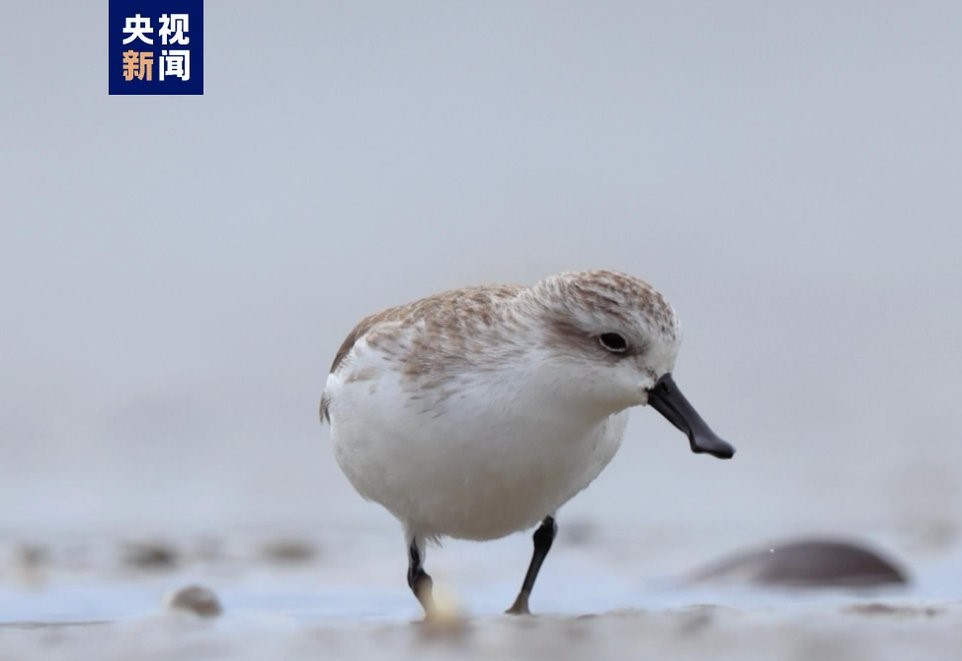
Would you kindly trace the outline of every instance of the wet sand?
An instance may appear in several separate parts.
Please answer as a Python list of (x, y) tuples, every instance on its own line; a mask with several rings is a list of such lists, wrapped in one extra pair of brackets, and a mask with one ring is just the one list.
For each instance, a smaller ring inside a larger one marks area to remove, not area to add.
[(784, 612), (777, 609), (746, 610), (708, 604), (660, 611), (626, 610), (583, 616), (546, 615), (527, 617), (494, 616), (471, 618), (454, 627), (438, 630), (417, 622), (378, 622), (312, 623), (268, 615), (209, 620), (170, 614), (104, 623), (22, 623), (0, 626), (0, 650), (5, 658), (123, 659), (148, 658), (266, 659), (349, 658), (374, 659), (410, 656), (420, 658), (508, 659), (527, 658), (583, 659), (667, 658), (678, 659), (860, 659), (953, 658), (962, 647), (962, 604), (901, 605), (872, 602), (836, 607)]
[[(4, 543), (0, 579), (0, 659), (305, 659), (309, 658), (628, 659), (855, 659), (952, 658), (962, 646), (962, 574), (954, 552), (908, 556), (911, 585), (870, 590), (768, 589), (750, 585), (689, 584), (679, 578), (685, 573), (664, 553), (660, 563), (638, 561), (656, 554), (640, 539), (630, 546), (592, 537), (590, 526), (575, 529), (552, 554), (531, 604), (540, 613), (529, 618), (502, 615), (523, 569), (528, 539), (521, 535), (495, 544), (448, 544), (429, 553), (439, 591), (459, 614), (439, 624), (424, 623), (397, 570), (404, 560), (395, 554), (396, 540), (382, 533), (305, 536), (278, 534), (129, 539), (92, 536)], [(202, 616), (170, 607), (172, 590), (199, 584), (212, 591), (224, 611), (210, 610)], [(702, 544), (680, 545), (678, 557), (685, 559), (706, 553)]]

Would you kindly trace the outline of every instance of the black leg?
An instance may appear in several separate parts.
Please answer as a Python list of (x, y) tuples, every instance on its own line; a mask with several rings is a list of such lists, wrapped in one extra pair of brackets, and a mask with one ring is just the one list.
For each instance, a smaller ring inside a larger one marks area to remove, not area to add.
[(434, 610), (434, 606), (432, 594), (432, 579), (423, 569), (423, 559), (416, 539), (412, 539), (409, 548), (409, 566), (407, 576), (408, 584), (424, 609), (426, 616), (430, 617)]
[(551, 547), (557, 531), (557, 526), (553, 516), (547, 516), (533, 535), (534, 549), (532, 558), (520, 591), (514, 603), (506, 612), (510, 614), (530, 614), (528, 602), (540, 569)]

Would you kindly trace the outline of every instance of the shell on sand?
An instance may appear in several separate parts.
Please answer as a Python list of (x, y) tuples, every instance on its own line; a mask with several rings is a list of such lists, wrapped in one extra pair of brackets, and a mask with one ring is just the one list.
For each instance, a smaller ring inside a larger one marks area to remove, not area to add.
[(840, 587), (857, 588), (903, 585), (909, 582), (908, 574), (899, 564), (862, 543), (829, 539), (800, 539), (737, 552), (690, 574), (688, 578), (693, 582), (723, 582), (785, 587), (824, 588)]

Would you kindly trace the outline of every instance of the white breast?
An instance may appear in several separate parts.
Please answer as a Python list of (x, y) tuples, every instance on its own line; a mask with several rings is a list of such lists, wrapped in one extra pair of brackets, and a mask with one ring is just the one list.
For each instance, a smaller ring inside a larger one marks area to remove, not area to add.
[(491, 372), (471, 371), (436, 388), (418, 391), (377, 352), (362, 340), (356, 345), (347, 365), (328, 378), (326, 388), (336, 460), (359, 493), (389, 509), (410, 531), (427, 536), (447, 536), (477, 540), (497, 538), (536, 524), (590, 483), (613, 457), (623, 436), (628, 412), (588, 419), (559, 403), (552, 378), (539, 376), (536, 356), (524, 364)]

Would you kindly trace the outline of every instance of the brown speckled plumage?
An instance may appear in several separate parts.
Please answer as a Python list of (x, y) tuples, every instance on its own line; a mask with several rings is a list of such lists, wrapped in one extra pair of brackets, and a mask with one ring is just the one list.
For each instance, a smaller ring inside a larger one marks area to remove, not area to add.
[[(361, 320), (342, 343), (331, 366), (331, 373), (340, 373), (350, 361), (350, 357), (361, 339), (390, 363), (416, 388), (439, 390), (441, 400), (448, 395), (444, 389), (453, 376), (495, 370), (531, 347), (519, 344), (522, 329), (536, 324), (545, 343), (573, 353), (591, 351), (606, 360), (618, 360), (586, 340), (585, 319), (599, 314), (617, 324), (629, 326), (638, 322), (640, 313), (656, 327), (651, 330), (674, 338), (678, 331), (673, 311), (663, 297), (646, 283), (631, 276), (606, 270), (559, 273), (529, 287), (514, 285), (495, 285), (463, 288), (444, 292), (376, 313)], [(646, 350), (645, 343), (640, 341), (631, 346), (630, 355), (638, 355)], [(320, 406), (321, 417), (329, 420), (328, 401), (325, 395)], [(351, 380), (363, 379), (363, 375), (351, 375)]]

